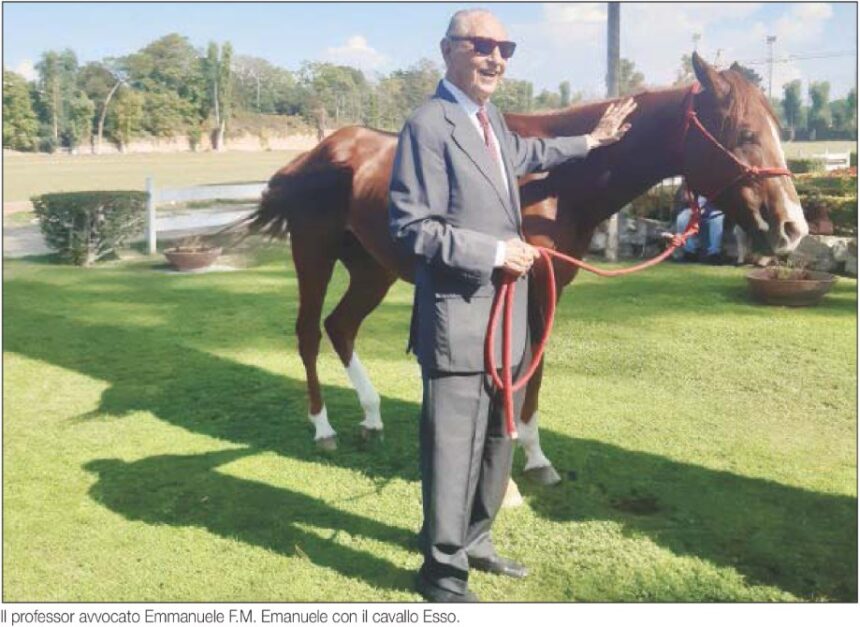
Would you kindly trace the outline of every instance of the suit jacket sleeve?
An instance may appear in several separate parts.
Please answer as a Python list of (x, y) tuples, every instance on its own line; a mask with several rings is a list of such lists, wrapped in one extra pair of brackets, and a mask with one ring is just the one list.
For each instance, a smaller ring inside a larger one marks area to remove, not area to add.
[(501, 141), (506, 143), (514, 168), (516, 178), (529, 173), (551, 169), (571, 159), (581, 159), (586, 157), (589, 152), (585, 136), (581, 136), (550, 138), (524, 138), (510, 131), (502, 115), (498, 114), (505, 137)]
[(493, 272), (497, 241), (494, 237), (473, 230), (452, 226), (447, 219), (449, 204), (449, 185), (443, 143), (428, 130), (410, 120), (401, 132), (392, 173), (389, 208), (389, 226), (392, 237), (400, 247), (429, 265), (435, 270), (452, 273), (460, 279), (477, 284), (489, 283)]

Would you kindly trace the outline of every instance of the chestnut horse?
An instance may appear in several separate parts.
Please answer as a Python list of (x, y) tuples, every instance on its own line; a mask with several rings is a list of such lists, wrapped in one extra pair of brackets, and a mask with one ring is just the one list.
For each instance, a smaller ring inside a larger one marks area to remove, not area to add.
[[(300, 354), (306, 369), (310, 418), (316, 429), (315, 440), (327, 449), (335, 446), (335, 433), (329, 423), (316, 368), (321, 338), (320, 324), (323, 302), (335, 262), (340, 259), (351, 277), (345, 294), (323, 324), (355, 388), (364, 413), (364, 435), (381, 434), (380, 399), (354, 349), (360, 324), (378, 306), (397, 277), (411, 282), (413, 261), (399, 254), (389, 235), (387, 206), (389, 184), (397, 136), (356, 126), (339, 130), (277, 172), (270, 181), (258, 210), (245, 221), (246, 233), (263, 233), (278, 237), (291, 236), (292, 254), (298, 278), (300, 303), (296, 328)], [(581, 258), (585, 254), (596, 226), (646, 190), (667, 177), (684, 175), (692, 189), (717, 193), (711, 200), (756, 239), (760, 247), (776, 255), (791, 252), (808, 230), (792, 179), (782, 176), (767, 178), (740, 176), (717, 167), (716, 146), (701, 133), (683, 132), (689, 86), (642, 93), (634, 97), (638, 106), (629, 119), (633, 127), (621, 142), (592, 151), (585, 160), (567, 163), (546, 174), (520, 180), (525, 238), (530, 242)], [(744, 165), (786, 168), (775, 117), (760, 89), (747, 81), (735, 67), (718, 72), (694, 53), (693, 66), (702, 90), (693, 97), (692, 110), (718, 143)], [(511, 130), (523, 136), (546, 137), (582, 135), (592, 131), (610, 100), (543, 114), (505, 116)], [(529, 384), (518, 431), (526, 456), (525, 474), (543, 483), (558, 482), (558, 475), (540, 449), (537, 428), (541, 367)], [(576, 275), (577, 268), (559, 264), (555, 269), (558, 297)], [(531, 303), (544, 303), (543, 271), (536, 266)]]

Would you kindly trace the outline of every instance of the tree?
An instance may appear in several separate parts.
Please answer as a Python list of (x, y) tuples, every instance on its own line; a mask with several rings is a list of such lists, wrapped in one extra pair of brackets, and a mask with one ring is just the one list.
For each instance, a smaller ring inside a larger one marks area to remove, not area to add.
[(795, 136), (795, 131), (800, 125), (802, 111), (801, 92), (801, 80), (795, 80), (787, 83), (783, 87), (783, 98), (782, 105), (786, 123), (789, 129), (790, 136), (790, 140), (793, 140)]
[(560, 109), (560, 99), (559, 94), (546, 90), (542, 90), (538, 96), (534, 100), (534, 109), (538, 111)]
[(635, 63), (625, 58), (621, 58), (619, 68), (619, 96), (626, 96), (634, 94), (641, 90), (644, 86), (644, 75), (635, 69)]
[(38, 81), (39, 94), (42, 102), (42, 109), (47, 117), (46, 121), (50, 126), (52, 138), (55, 143), (59, 143), (60, 135), (66, 131), (68, 109), (68, 105), (75, 96), (78, 65), (75, 53), (70, 48), (60, 52), (50, 51), (44, 52), (36, 67), (39, 76)]
[(811, 105), (808, 120), (808, 126), (812, 139), (818, 138), (822, 140), (825, 136), (831, 124), (832, 118), (829, 103), (829, 95), (830, 85), (828, 81), (822, 82), (811, 82), (808, 89)]
[(144, 115), (145, 98), (143, 94), (129, 89), (124, 89), (119, 92), (115, 99), (109, 115), (106, 120), (106, 127), (108, 135), (118, 144), (120, 151), (124, 152), (131, 139), (141, 131)]
[(63, 134), (64, 144), (74, 150), (84, 141), (91, 137), (93, 116), (95, 111), (95, 105), (81, 90), (68, 102), (68, 108), (66, 126)]
[(232, 114), (232, 79), (231, 75), (232, 47), (228, 41), (221, 46), (220, 53), (216, 42), (210, 42), (204, 62), (204, 70), (210, 102), (210, 113), (214, 116), (215, 128), (212, 134), (212, 146), (214, 150), (219, 151), (223, 150), (227, 123)]
[(674, 83), (675, 86), (689, 84), (696, 80), (695, 74), (692, 65), (692, 56), (688, 54), (682, 54), (680, 62), (680, 66), (676, 73), (676, 79)]
[(497, 89), (492, 98), (493, 103), (503, 112), (525, 113), (531, 111), (533, 106), (533, 86), (531, 82), (526, 80), (504, 79)]
[(103, 62), (91, 62), (82, 68), (78, 77), (78, 83), (89, 98), (98, 104), (97, 109), (98, 113), (96, 123), (96, 140), (93, 146), (94, 155), (100, 153), (105, 124), (109, 106), (113, 98), (121, 86), (127, 83), (125, 74), (117, 65), (116, 60), (108, 59)]
[(33, 108), (27, 83), (23, 77), (14, 72), (3, 69), (3, 147), (18, 150), (29, 151), (37, 148), (39, 124)]
[(569, 81), (564, 81), (559, 85), (560, 105), (562, 107), (568, 107), (571, 102), (571, 87)]
[(234, 89), (234, 104), (238, 110), (255, 111), (261, 113), (296, 113), (297, 97), (296, 81), (292, 72), (275, 66), (264, 59), (248, 56), (234, 56), (232, 64)]

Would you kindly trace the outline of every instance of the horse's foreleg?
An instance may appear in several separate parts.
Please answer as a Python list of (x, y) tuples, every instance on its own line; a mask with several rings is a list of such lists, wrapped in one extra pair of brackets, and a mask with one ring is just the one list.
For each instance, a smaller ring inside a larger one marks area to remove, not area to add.
[(314, 439), (321, 448), (333, 451), (336, 447), (336, 433), (330, 425), (323, 399), (317, 371), (317, 362), (321, 340), (320, 321), (325, 294), (333, 269), (335, 260), (334, 256), (329, 258), (308, 246), (304, 238), (294, 237), (292, 251), (298, 279), (299, 291), (299, 306), (295, 330), (298, 341), (299, 351), (306, 373), (309, 410), (309, 418), (315, 429)]
[(366, 251), (353, 249), (341, 257), (350, 274), (350, 281), (348, 289), (334, 310), (325, 320), (326, 331), (336, 351), (357, 394), (364, 413), (364, 419), (360, 424), (364, 437), (370, 437), (381, 435), (383, 427), (380, 410), (381, 400), (355, 350), (355, 341), (361, 323), (381, 302), (395, 278), (372, 259)]

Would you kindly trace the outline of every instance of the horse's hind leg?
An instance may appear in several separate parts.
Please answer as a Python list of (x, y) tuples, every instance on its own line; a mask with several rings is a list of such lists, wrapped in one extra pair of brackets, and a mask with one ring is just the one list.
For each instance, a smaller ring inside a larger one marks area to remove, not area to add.
[(321, 338), (320, 323), (324, 299), (336, 259), (336, 253), (333, 246), (328, 246), (319, 238), (303, 234), (293, 226), (292, 231), (292, 253), (297, 275), (299, 291), (299, 307), (295, 330), (298, 341), (300, 355), (306, 371), (309, 409), (309, 419), (315, 427), (315, 440), (320, 448), (333, 451), (336, 447), (336, 433), (329, 423), (317, 371), (317, 362)]
[(354, 349), (356, 336), (362, 322), (379, 304), (384, 298), (396, 276), (385, 269), (365, 250), (352, 234), (348, 234), (347, 239), (340, 251), (340, 258), (348, 270), (350, 277), (349, 285), (343, 297), (325, 321), (325, 328), (355, 390), (364, 412), (364, 419), (361, 424), (364, 437), (381, 435), (383, 427), (380, 411), (380, 397), (370, 380), (367, 372)]

